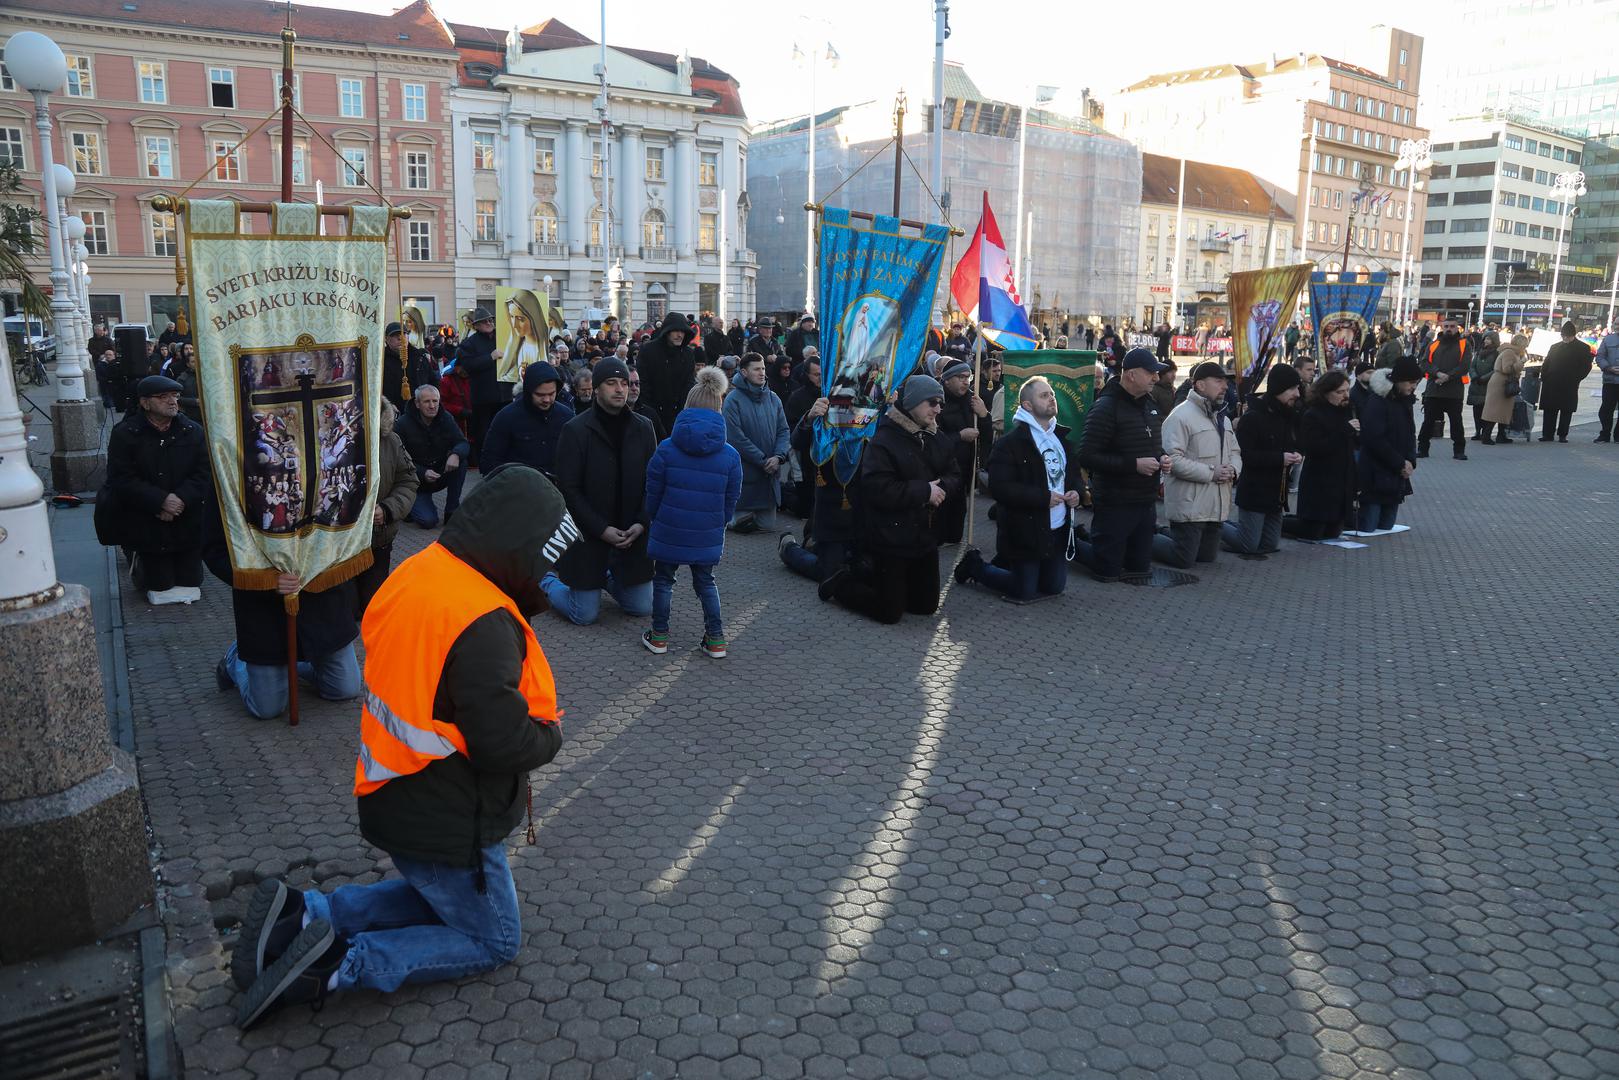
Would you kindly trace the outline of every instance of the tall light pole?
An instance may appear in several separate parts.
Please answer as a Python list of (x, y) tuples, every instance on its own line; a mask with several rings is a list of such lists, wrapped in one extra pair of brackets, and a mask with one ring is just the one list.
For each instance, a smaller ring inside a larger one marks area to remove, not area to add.
[(1417, 140), (1403, 139), (1395, 166), (1396, 171), (1403, 169), (1407, 172), (1407, 198), (1403, 216), (1401, 272), (1398, 294), (1399, 322), (1403, 324), (1409, 316), (1410, 301), (1415, 297), (1410, 285), (1410, 276), (1415, 264), (1410, 255), (1410, 231), (1416, 185), (1416, 173), (1432, 165), (1430, 140), (1424, 138)]
[(1317, 157), (1317, 136), (1313, 126), (1308, 136), (1309, 140), (1307, 181), (1302, 203), (1303, 207), (1303, 218), (1298, 237), (1299, 245), (1299, 262), (1308, 261), (1307, 240), (1310, 224), (1310, 201), (1313, 195), (1313, 179)]
[[(1172, 275), (1171, 296), (1171, 315), (1172, 329), (1180, 328), (1180, 268), (1183, 258), (1184, 232), (1184, 198), (1186, 159), (1183, 153), (1179, 163), (1179, 175), (1176, 189), (1177, 195), (1177, 209), (1173, 260), (1171, 268)], [(1202, 129), (1207, 120), (1206, 110), (1193, 130), (1194, 134)]]
[[(816, 204), (816, 155), (817, 125), (816, 86), (818, 65), (823, 58), (835, 67), (839, 56), (829, 41), (820, 41), (817, 34), (806, 39), (815, 42), (806, 54), (795, 40), (793, 47), (793, 59), (808, 65), (810, 79), (809, 112), (807, 126), (808, 157), (807, 162), (807, 204)], [(806, 276), (804, 312), (809, 315), (814, 313), (815, 254), (814, 232), (816, 216), (806, 212), (806, 242), (805, 271)], [(799, 16), (800, 21), (807, 24), (821, 20), (811, 20), (809, 16)]]
[[(1031, 109), (1027, 107), (1020, 107), (1016, 205), (1014, 225), (1017, 231), (1015, 241), (1014, 267), (1021, 273), (1024, 263), (1024, 252), (1026, 236), (1024, 205), (1025, 191), (1026, 143)], [(1035, 105), (1047, 103), (1055, 97), (1055, 87), (1037, 86), (1033, 96)]]
[[(594, 72), (599, 80), (599, 95), (595, 103), (601, 138), (602, 174), (602, 231), (603, 283), (602, 306), (604, 320), (612, 308), (612, 282), (611, 227), (612, 214), (610, 125), (609, 106), (609, 84), (607, 71), (606, 20), (606, 0), (600, 0), (600, 27), (599, 60)], [(722, 218), (727, 208), (720, 206)]]
[(1554, 275), (1547, 322), (1548, 329), (1553, 327), (1558, 296), (1563, 237), (1565, 222), (1574, 209), (1574, 200), (1587, 194), (1583, 172), (1578, 170), (1558, 173), (1550, 190), (1552, 195), (1561, 201), (1558, 232), (1554, 250)]
[(930, 184), (934, 198), (944, 200), (943, 186), (944, 104), (943, 98), (944, 52), (945, 43), (950, 35), (948, 0), (935, 0), (935, 54), (934, 59), (931, 145)]

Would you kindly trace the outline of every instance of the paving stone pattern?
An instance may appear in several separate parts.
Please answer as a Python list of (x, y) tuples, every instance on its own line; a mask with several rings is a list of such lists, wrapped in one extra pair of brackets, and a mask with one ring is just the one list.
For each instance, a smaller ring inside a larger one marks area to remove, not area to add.
[[(325, 888), (389, 875), (389, 860), (359, 839), (350, 789), (358, 710), (308, 699), (302, 727), (250, 720), (213, 682), (212, 667), (231, 635), (228, 596), (212, 580), (198, 609), (148, 609), (124, 586), (140, 766), (159, 853), (179, 1036), (188, 1076), (661, 1078), (666, 1077), (1426, 1077), (1447, 1079), (1619, 1077), (1619, 780), (1613, 644), (1619, 619), (1614, 533), (1619, 521), (1619, 451), (1577, 428), (1570, 446), (1473, 447), (1471, 462), (1424, 461), (1403, 518), (1414, 530), (1355, 552), (1291, 544), (1265, 563), (1223, 558), (1191, 587), (1154, 591), (1075, 580), (1060, 601), (1018, 608), (973, 587), (951, 587), (938, 618), (882, 628), (824, 604), (776, 562), (774, 536), (732, 538), (719, 573), (732, 652), (724, 662), (702, 656), (696, 598), (677, 586), (671, 653), (655, 658), (637, 644), (642, 625), (613, 609), (592, 629), (537, 621), (568, 714), (566, 751), (533, 779), (539, 843), (511, 842), (526, 942), (516, 963), (483, 979), (332, 998), (319, 1013), (292, 1007), (245, 1037), (234, 1029), (226, 958), (248, 893), (266, 875)], [(395, 561), (432, 535), (406, 526)]]

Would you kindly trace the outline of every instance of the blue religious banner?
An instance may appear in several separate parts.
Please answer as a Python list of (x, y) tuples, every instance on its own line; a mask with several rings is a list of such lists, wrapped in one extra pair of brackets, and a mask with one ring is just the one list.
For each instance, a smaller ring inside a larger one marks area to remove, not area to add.
[(856, 220), (847, 209), (825, 208), (821, 213), (819, 248), (819, 294), (822, 355), (822, 393), (830, 400), (827, 415), (815, 423), (811, 455), (819, 465), (835, 458), (834, 472), (840, 483), (847, 484), (856, 470), (864, 440), (874, 432), (878, 418), (899, 384), (912, 372), (922, 355), (948, 232), (945, 225), (926, 225), (920, 235), (903, 235), (899, 219), (878, 214), (872, 221)]
[(1357, 350), (1364, 345), (1372, 331), (1376, 310), (1388, 276), (1386, 271), (1345, 273), (1316, 272), (1310, 276), (1310, 301), (1316, 336), (1317, 354), (1328, 366), (1339, 366), (1352, 361)]

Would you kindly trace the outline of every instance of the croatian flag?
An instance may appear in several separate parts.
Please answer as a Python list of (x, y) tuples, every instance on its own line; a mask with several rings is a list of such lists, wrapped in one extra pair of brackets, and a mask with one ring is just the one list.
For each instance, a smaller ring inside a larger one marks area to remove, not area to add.
[(1015, 283), (1011, 262), (989, 204), (986, 191), (983, 197), (981, 220), (966, 253), (954, 269), (951, 279), (951, 294), (957, 305), (969, 318), (977, 321), (989, 341), (1006, 348), (1021, 349), (1034, 346), (1034, 335)]

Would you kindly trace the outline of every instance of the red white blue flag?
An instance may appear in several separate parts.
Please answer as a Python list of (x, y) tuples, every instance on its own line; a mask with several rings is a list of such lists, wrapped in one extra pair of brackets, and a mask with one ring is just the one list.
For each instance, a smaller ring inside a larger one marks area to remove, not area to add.
[(1035, 339), (1028, 317), (1017, 290), (1011, 262), (985, 193), (983, 199), (981, 219), (968, 249), (951, 274), (951, 294), (957, 305), (969, 318), (977, 321), (986, 337), (995, 344), (1014, 349), (1031, 348)]

